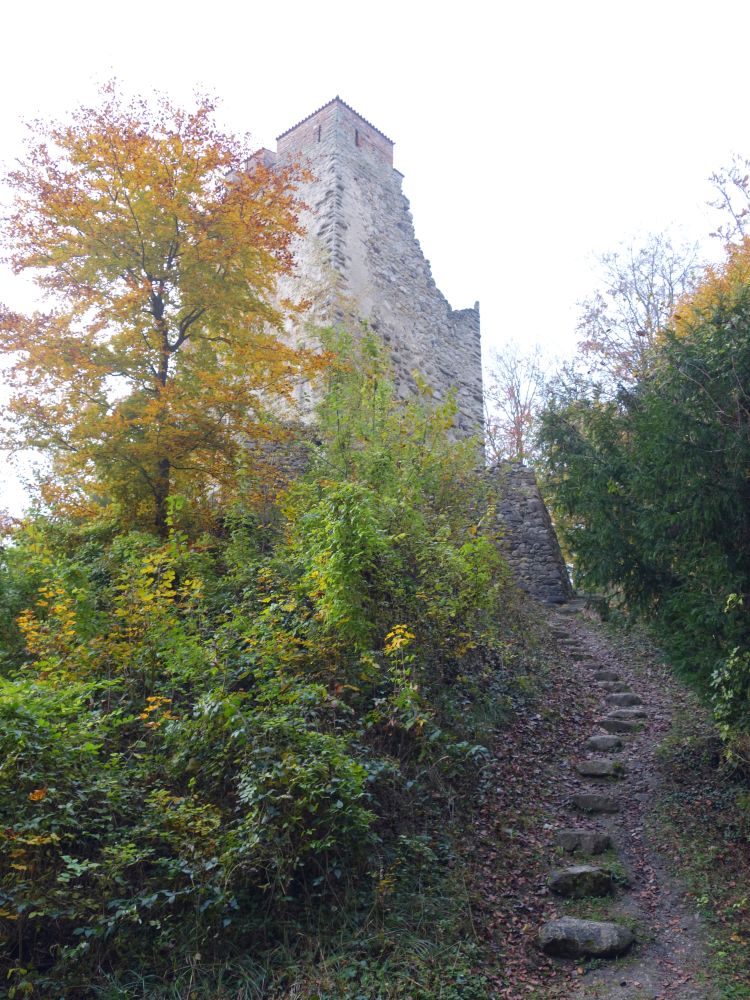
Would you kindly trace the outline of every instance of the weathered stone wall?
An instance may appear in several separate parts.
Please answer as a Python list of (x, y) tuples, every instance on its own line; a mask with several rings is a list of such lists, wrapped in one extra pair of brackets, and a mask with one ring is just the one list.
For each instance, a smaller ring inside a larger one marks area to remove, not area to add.
[(499, 527), (503, 534), (501, 547), (510, 565), (517, 583), (524, 590), (542, 602), (556, 604), (564, 603), (573, 597), (574, 593), (550, 517), (537, 485), (534, 471), (520, 463), (504, 463), (488, 470), (487, 474), (499, 498), (497, 512)]
[[(402, 176), (393, 166), (393, 142), (337, 97), (277, 138), (277, 153), (263, 149), (254, 158), (265, 164), (299, 162), (308, 167), (314, 178), (299, 192), (308, 207), (302, 220), (307, 235), (295, 245), (298, 277), (282, 286), (279, 293), (311, 300), (310, 320), (320, 325), (343, 323), (354, 330), (363, 319), (382, 337), (392, 354), (398, 391), (404, 397), (414, 389), (413, 372), (418, 372), (432, 388), (437, 401), (456, 388), (458, 405), (457, 430), (462, 436), (482, 433), (483, 413), (479, 307), (454, 311), (434, 283), (429, 265), (416, 238), (408, 201), (402, 193)], [(573, 594), (551, 521), (531, 470), (521, 465), (508, 464), (487, 472), (498, 492), (498, 518), (504, 535), (503, 548), (519, 585), (542, 602), (563, 603)]]
[[(483, 418), (479, 307), (454, 311), (433, 281), (430, 267), (416, 239), (409, 204), (401, 190), (402, 176), (393, 166), (393, 142), (337, 97), (278, 138), (276, 158), (281, 162), (305, 162), (315, 178), (299, 192), (309, 208), (302, 220), (308, 235), (295, 246), (299, 279), (293, 288), (282, 288), (282, 292), (301, 292), (313, 302), (312, 318), (322, 325), (340, 322), (356, 326), (362, 318), (381, 336), (393, 355), (398, 392), (404, 396), (412, 390), (415, 369), (427, 381), (439, 401), (455, 386), (458, 404), (457, 431), (465, 435), (481, 433)], [(257, 155), (269, 164), (275, 155), (264, 149)]]

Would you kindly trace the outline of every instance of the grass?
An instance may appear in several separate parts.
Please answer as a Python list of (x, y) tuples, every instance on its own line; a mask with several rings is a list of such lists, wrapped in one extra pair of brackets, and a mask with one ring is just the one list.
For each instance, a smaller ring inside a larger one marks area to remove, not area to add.
[(606, 921), (621, 924), (635, 931), (637, 924), (633, 917), (622, 912), (621, 905), (617, 895), (602, 897), (585, 897), (581, 899), (565, 900), (562, 904), (565, 915), (581, 919), (599, 921)]
[(342, 921), (335, 932), (317, 928), (314, 933), (299, 927), (297, 939), (290, 929), (289, 942), (261, 956), (229, 956), (222, 964), (204, 964), (198, 954), (188, 968), (175, 968), (172, 976), (157, 979), (123, 974), (105, 980), (92, 995), (99, 1000), (408, 1000), (488, 1000), (485, 976), (477, 969), (483, 962), (472, 924), (471, 905), (461, 867), (454, 857), (450, 867), (437, 863), (429, 874), (404, 867), (404, 874), (390, 884), (379, 905), (359, 921)]
[(750, 997), (750, 798), (746, 778), (722, 764), (718, 739), (710, 722), (704, 717), (686, 713), (676, 719), (670, 733), (660, 746), (660, 759), (668, 790), (653, 815), (650, 832), (663, 848), (667, 856), (679, 859), (676, 870), (709, 928), (708, 939), (717, 1000), (739, 1000)]

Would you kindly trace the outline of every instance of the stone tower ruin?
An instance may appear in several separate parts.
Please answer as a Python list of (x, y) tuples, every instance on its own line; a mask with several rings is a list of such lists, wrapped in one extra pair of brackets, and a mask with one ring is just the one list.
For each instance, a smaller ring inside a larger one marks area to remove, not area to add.
[(263, 148), (252, 158), (265, 164), (301, 162), (314, 177), (299, 193), (309, 207), (302, 220), (307, 235), (294, 248), (302, 291), (312, 302), (312, 315), (316, 323), (356, 325), (363, 319), (383, 340), (392, 354), (397, 390), (404, 396), (414, 388), (413, 372), (418, 371), (440, 401), (455, 387), (457, 404), (456, 431), (463, 436), (482, 433), (483, 413), (479, 306), (455, 311), (437, 287), (415, 234), (408, 201), (402, 192), (402, 175), (393, 166), (393, 142), (337, 96), (278, 137), (276, 153)]
[[(294, 245), (298, 277), (281, 285), (280, 294), (311, 301), (310, 319), (317, 325), (342, 325), (355, 330), (363, 319), (381, 337), (391, 352), (397, 389), (403, 397), (414, 389), (413, 372), (419, 372), (439, 401), (455, 390), (458, 410), (454, 428), (460, 436), (482, 435), (483, 409), (479, 306), (455, 311), (437, 287), (415, 234), (408, 201), (402, 192), (402, 175), (393, 166), (393, 142), (338, 96), (277, 137), (277, 152), (261, 148), (248, 166), (301, 163), (313, 176), (298, 192), (308, 207), (301, 220), (307, 234)], [(546, 603), (563, 603), (572, 593), (553, 527), (531, 471), (522, 466), (506, 466), (486, 471), (498, 494), (498, 516), (502, 532), (501, 547), (520, 587)]]

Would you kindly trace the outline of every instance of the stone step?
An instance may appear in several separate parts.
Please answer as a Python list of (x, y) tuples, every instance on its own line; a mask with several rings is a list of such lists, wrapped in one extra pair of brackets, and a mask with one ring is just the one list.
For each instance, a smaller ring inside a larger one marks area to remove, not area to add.
[(619, 681), (596, 681), (598, 687), (610, 693), (625, 693), (630, 691), (630, 688), (627, 682), (618, 680)]
[(648, 713), (645, 709), (636, 707), (628, 707), (613, 710), (607, 713), (607, 718), (619, 720), (640, 720), (648, 718)]
[(570, 650), (566, 652), (568, 656), (573, 662), (584, 664), (585, 663), (591, 663), (593, 664), (597, 662), (590, 654), (584, 651), (574, 651)]
[(589, 738), (585, 745), (587, 750), (595, 752), (610, 752), (619, 751), (623, 745), (622, 741), (618, 736), (597, 734)]
[(572, 805), (581, 812), (592, 814), (599, 813), (616, 813), (620, 811), (620, 806), (618, 800), (612, 796), (601, 793), (592, 793), (579, 793), (572, 796), (571, 801)]
[(602, 897), (614, 894), (615, 885), (611, 875), (598, 867), (587, 865), (577, 865), (552, 872), (548, 881), (549, 888), (553, 893), (569, 898), (578, 899), (590, 897)]
[(618, 681), (621, 679), (619, 674), (611, 670), (599, 670), (594, 675), (594, 681)]
[(585, 920), (569, 917), (563, 917), (544, 924), (540, 930), (537, 939), (538, 946), (545, 954), (555, 957), (577, 959), (589, 957), (596, 958), (613, 958), (625, 954), (632, 946), (635, 940), (631, 931), (624, 926), (608, 922)]
[(612, 846), (611, 837), (607, 834), (587, 830), (571, 829), (562, 829), (555, 832), (554, 844), (567, 853), (580, 852), (584, 854), (594, 855), (602, 853)]
[(642, 723), (636, 720), (630, 719), (623, 719), (611, 717), (607, 717), (598, 721), (598, 725), (607, 732), (613, 734), (628, 734), (637, 732), (642, 729)]
[(614, 692), (607, 695), (605, 700), (610, 704), (620, 707), (625, 707), (643, 705), (645, 701), (638, 695), (631, 692)]
[(582, 610), (586, 607), (586, 598), (572, 597), (564, 604), (560, 605), (555, 609), (556, 613), (559, 617), (566, 616), (572, 617)]
[(625, 770), (622, 764), (607, 758), (593, 758), (579, 762), (575, 765), (577, 772), (584, 777), (605, 778), (621, 778), (625, 775)]

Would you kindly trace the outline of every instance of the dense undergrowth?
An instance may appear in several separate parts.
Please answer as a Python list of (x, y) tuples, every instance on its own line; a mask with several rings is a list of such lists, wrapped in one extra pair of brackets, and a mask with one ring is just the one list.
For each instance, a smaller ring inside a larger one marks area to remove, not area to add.
[(541, 419), (541, 437), (551, 498), (565, 542), (574, 559), (579, 587), (605, 592), (612, 603), (651, 623), (674, 666), (712, 701), (728, 754), (750, 770), (750, 478), (750, 284), (748, 280), (750, 238), (728, 247), (725, 264), (707, 270), (701, 282), (677, 305), (669, 323), (657, 332), (638, 369), (607, 383), (584, 374), (562, 379), (552, 391)]
[(47, 510), (18, 525), (3, 555), (4, 653), (0, 697), (0, 832), (3, 842), (0, 918), (4, 954), (0, 993), (9, 997), (205, 997), (270, 996), (467, 998), (483, 995), (460, 860), (452, 840), (452, 819), (473, 797), (487, 752), (505, 710), (519, 635), (514, 592), (490, 534), (491, 504), (475, 474), (476, 444), (450, 442), (451, 404), (435, 408), (427, 398), (397, 403), (377, 343), (367, 335), (356, 349), (342, 340), (319, 416), (320, 442), (312, 449), (306, 473), (276, 501), (260, 508), (238, 502), (218, 515), (214, 532), (194, 532), (189, 501), (171, 499), (168, 538), (119, 528), (115, 510), (105, 509), (98, 520), (74, 523)]

